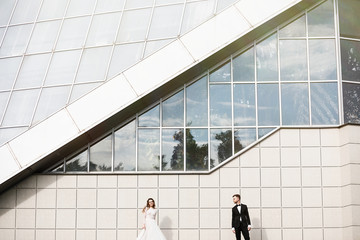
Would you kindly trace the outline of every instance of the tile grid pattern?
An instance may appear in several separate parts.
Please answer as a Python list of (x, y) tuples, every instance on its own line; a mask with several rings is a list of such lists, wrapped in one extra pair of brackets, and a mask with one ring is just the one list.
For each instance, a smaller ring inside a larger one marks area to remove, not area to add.
[[(342, 186), (339, 177), (340, 170), (339, 159), (338, 129), (282, 129), (258, 145), (210, 175), (99, 175), (95, 176), (69, 175), (35, 175), (24, 181), (0, 196), (0, 233), (13, 232), (13, 239), (20, 239), (24, 234), (39, 239), (47, 234), (52, 234), (46, 239), (83, 239), (81, 235), (91, 234), (101, 239), (102, 234), (109, 233), (116, 239), (131, 239), (136, 237), (136, 227), (142, 223), (141, 209), (148, 197), (153, 197), (160, 208), (158, 221), (165, 234), (173, 239), (187, 239), (188, 234), (199, 239), (231, 239), (230, 223), (231, 195), (236, 192), (241, 192), (244, 201), (250, 208), (250, 213), (253, 223), (252, 237), (262, 239), (331, 239), (341, 235), (343, 226), (337, 219), (333, 219), (342, 209), (341, 201), (333, 201)], [(54, 214), (50, 226), (41, 211), (48, 211)], [(107, 223), (102, 222), (102, 216), (109, 212)], [(84, 213), (89, 213), (86, 218), (82, 218)], [(115, 210), (115, 218), (110, 212)], [(349, 144), (339, 145), (346, 148)]]

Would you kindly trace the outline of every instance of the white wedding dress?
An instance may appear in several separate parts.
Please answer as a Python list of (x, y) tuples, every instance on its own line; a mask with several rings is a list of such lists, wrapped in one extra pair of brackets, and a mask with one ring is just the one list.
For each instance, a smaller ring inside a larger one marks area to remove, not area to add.
[(156, 215), (158, 211), (159, 210), (152, 208), (148, 208), (150, 209), (146, 209), (144, 215), (145, 226), (146, 228), (142, 230), (137, 238), (137, 240), (166, 240), (165, 236), (163, 234), (158, 226), (156, 222)]

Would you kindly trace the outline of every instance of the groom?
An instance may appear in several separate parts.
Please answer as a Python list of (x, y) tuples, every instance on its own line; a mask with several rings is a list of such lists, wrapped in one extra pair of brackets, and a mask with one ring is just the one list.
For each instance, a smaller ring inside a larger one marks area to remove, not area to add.
[(234, 204), (236, 204), (232, 209), (232, 230), (236, 235), (236, 239), (239, 240), (241, 239), (241, 232), (246, 240), (250, 240), (249, 233), (251, 229), (251, 223), (249, 215), (247, 206), (243, 204), (240, 203), (241, 198), (239, 194), (234, 194), (233, 196), (233, 200)]

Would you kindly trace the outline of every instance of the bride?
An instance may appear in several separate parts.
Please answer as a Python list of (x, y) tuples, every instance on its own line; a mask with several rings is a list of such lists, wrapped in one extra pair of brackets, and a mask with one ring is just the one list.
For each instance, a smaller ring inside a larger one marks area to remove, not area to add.
[(166, 240), (163, 234), (157, 224), (155, 218), (158, 211), (155, 206), (155, 202), (152, 198), (148, 198), (146, 206), (145, 206), (142, 211), (144, 214), (144, 220), (143, 229), (140, 233), (137, 239), (138, 240)]

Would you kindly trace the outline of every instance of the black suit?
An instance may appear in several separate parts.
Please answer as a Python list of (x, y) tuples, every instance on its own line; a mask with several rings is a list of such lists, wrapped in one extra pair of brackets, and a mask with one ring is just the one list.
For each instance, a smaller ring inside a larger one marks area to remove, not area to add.
[[(241, 214), (238, 210), (238, 206), (236, 204), (232, 209), (232, 228), (234, 228), (235, 229), (236, 239), (239, 240), (241, 239), (241, 232), (242, 232), (245, 239), (245, 240), (249, 240), (250, 239), (249, 235), (248, 226), (252, 224), (251, 223), (249, 215), (247, 206), (245, 204), (241, 204)], [(240, 220), (241, 217), (241, 222)]]

